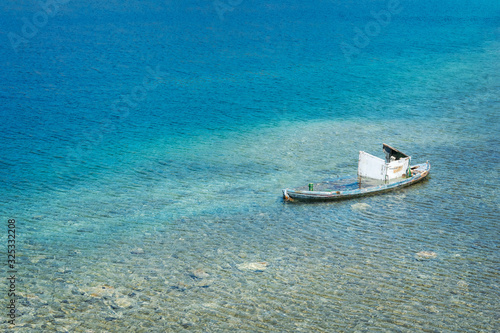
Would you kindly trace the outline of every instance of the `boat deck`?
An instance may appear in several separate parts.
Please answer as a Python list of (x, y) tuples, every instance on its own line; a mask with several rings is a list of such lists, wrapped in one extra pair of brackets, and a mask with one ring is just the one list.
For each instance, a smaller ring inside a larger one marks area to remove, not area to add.
[[(327, 179), (321, 182), (313, 183), (313, 191), (329, 192), (334, 191), (348, 191), (360, 189), (366, 189), (378, 186), (384, 185), (388, 185), (400, 182), (408, 178), (406, 177), (401, 177), (389, 180), (390, 181), (384, 181), (361, 177), (355, 176), (346, 176), (341, 178), (337, 178)], [(309, 185), (299, 187), (294, 189), (297, 191), (309, 191)], [(414, 175), (421, 172), (417, 166), (412, 166), (412, 174)]]
[(430, 168), (429, 162), (417, 165), (411, 167), (412, 173), (410, 177), (405, 176), (385, 181), (355, 176), (350, 176), (332, 179), (327, 179), (321, 182), (313, 183), (313, 188), (311, 191), (308, 185), (293, 189), (283, 189), (283, 195), (284, 199), (290, 201), (294, 199), (307, 200), (334, 200), (350, 198), (384, 192), (398, 188), (408, 186), (423, 179), (428, 175)]
[[(388, 184), (381, 181), (375, 180), (367, 178), (363, 178), (354, 176), (347, 176), (342, 178), (332, 179), (328, 179), (321, 182), (312, 183), (313, 185), (313, 191), (331, 192), (332, 191), (347, 191), (359, 189), (363, 189), (381, 185)], [(309, 185), (301, 186), (302, 187), (295, 188), (296, 191), (309, 191)], [(397, 181), (402, 179), (397, 179), (393, 181)]]

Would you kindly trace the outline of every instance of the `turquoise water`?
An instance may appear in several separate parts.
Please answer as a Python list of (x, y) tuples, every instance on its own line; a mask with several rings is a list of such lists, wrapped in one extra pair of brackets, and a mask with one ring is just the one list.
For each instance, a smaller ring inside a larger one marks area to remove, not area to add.
[[(390, 1), (379, 1), (257, 4), (244, 1), (218, 2), (187, 1), (181, 5), (153, 1), (60, 3), (55, 13), (31, 35), (23, 34), (23, 22), (42, 10), (39, 3), (10, 1), (2, 5), (0, 25), (1, 101), (0, 217), (16, 219), (18, 281), (16, 328), (8, 325), (4, 314), (1, 327), (15, 332), (207, 332), (242, 331), (311, 332), (364, 331), (494, 332), (499, 330), (499, 231), (498, 174), (500, 7), (495, 2), (401, 2), (386, 25), (380, 24), (352, 57), (344, 55), (342, 44), (355, 45), (356, 31), (375, 24), (373, 14), (388, 10)], [(356, 172), (359, 149), (381, 156), (384, 141), (411, 155), (413, 163), (431, 161), (430, 179), (402, 191), (337, 203), (283, 204), (280, 190)], [(26, 40), (14, 48), (11, 31)], [(9, 302), (6, 285), (1, 300)], [(0, 238), (7, 245), (6, 232)]]

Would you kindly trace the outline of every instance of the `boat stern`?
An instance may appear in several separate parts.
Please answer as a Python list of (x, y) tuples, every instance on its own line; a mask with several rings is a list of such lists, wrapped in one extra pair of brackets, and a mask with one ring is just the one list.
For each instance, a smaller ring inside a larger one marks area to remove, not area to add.
[(288, 191), (287, 189), (284, 189), (282, 190), (283, 194), (283, 199), (286, 201), (293, 201), (293, 199), (289, 196)]

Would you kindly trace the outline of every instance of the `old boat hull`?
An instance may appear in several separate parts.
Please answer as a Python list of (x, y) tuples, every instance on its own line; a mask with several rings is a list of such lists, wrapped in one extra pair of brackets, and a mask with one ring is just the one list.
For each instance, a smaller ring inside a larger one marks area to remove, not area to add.
[(368, 179), (362, 179), (354, 177), (339, 178), (335, 180), (327, 181), (313, 185), (313, 187), (319, 188), (319, 190), (308, 191), (306, 187), (295, 189), (283, 189), (283, 197), (285, 201), (318, 201), (341, 200), (365, 196), (382, 193), (409, 186), (421, 181), (427, 177), (430, 171), (430, 163), (428, 162), (422, 164), (418, 164), (411, 167), (412, 176), (401, 178), (388, 182), (375, 182)]

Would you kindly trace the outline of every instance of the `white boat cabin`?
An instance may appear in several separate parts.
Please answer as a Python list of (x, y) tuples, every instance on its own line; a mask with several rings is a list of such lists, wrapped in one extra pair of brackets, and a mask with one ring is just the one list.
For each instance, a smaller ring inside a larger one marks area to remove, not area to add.
[(362, 151), (359, 152), (358, 176), (363, 177), (386, 181), (397, 178), (403, 177), (410, 174), (410, 161), (411, 157), (383, 143), (383, 149), (385, 153), (385, 160), (382, 159)]

